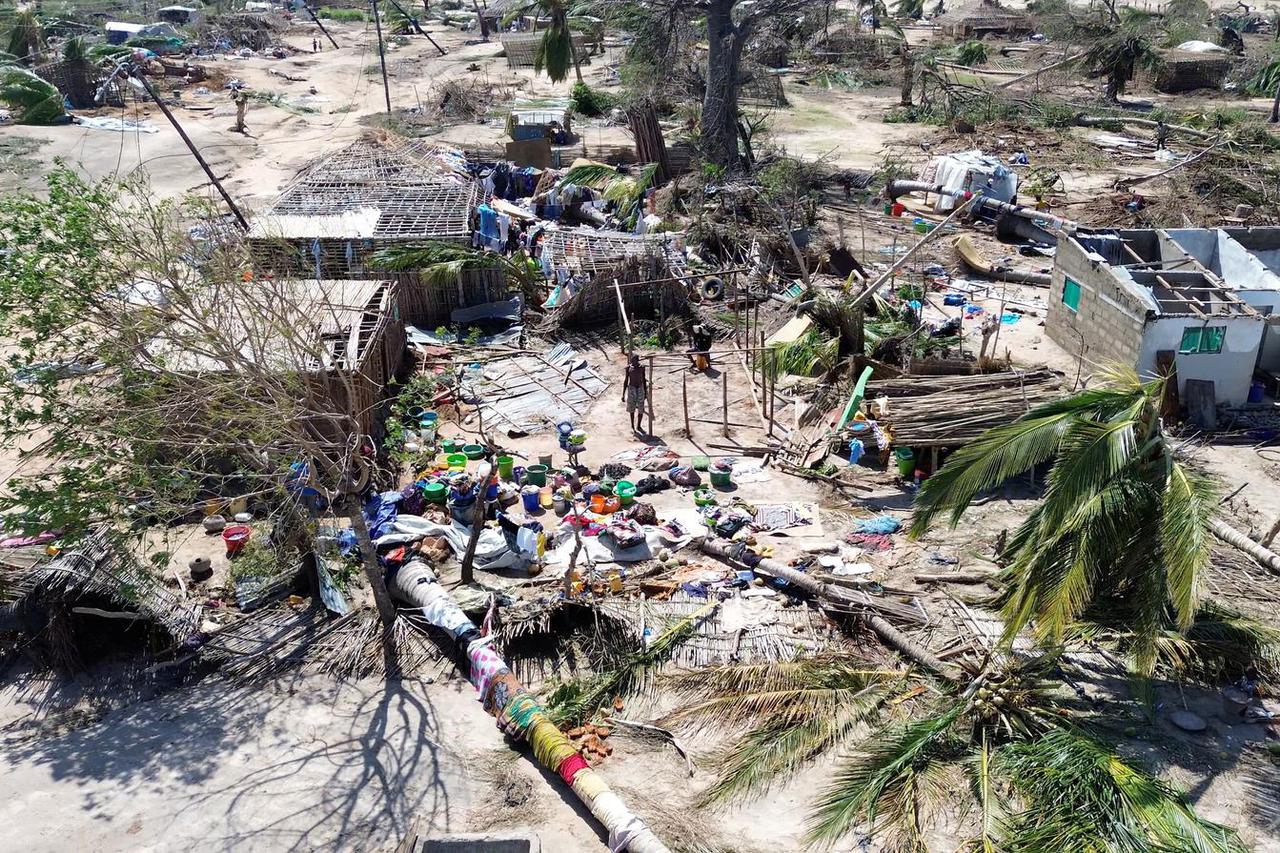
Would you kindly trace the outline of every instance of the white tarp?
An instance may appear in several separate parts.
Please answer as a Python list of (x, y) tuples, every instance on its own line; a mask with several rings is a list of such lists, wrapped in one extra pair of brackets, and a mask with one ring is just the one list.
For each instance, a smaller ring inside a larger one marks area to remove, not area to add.
[[(944, 155), (934, 158), (925, 168), (920, 178), (927, 182), (940, 185), (945, 189), (955, 192), (981, 192), (988, 197), (1005, 202), (1012, 202), (1017, 192), (1017, 174), (998, 158), (987, 155), (978, 149), (970, 151)], [(935, 209), (940, 212), (951, 211), (960, 200), (943, 194), (937, 198)]]

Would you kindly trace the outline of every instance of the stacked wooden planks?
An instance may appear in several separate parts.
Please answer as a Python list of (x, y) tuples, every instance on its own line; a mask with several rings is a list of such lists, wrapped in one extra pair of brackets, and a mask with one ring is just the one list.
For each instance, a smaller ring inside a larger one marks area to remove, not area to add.
[(958, 447), (972, 442), (989, 429), (1012, 422), (1033, 408), (1063, 396), (1063, 375), (1048, 369), (965, 375), (907, 376), (871, 382), (866, 389), (866, 400), (873, 401), (882, 397), (888, 397), (887, 413), (879, 419), (892, 433), (894, 444), (903, 447)]

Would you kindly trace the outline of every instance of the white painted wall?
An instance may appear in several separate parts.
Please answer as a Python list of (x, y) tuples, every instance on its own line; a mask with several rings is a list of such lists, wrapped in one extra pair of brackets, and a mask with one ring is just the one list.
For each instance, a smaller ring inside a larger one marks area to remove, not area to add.
[(1154, 378), (1156, 374), (1156, 353), (1162, 350), (1178, 351), (1185, 328), (1225, 325), (1226, 329), (1222, 352), (1214, 354), (1179, 354), (1175, 356), (1180, 395), (1184, 391), (1187, 378), (1214, 381), (1216, 402), (1232, 405), (1243, 405), (1246, 401), (1262, 339), (1264, 323), (1260, 317), (1212, 318), (1209, 322), (1193, 317), (1164, 317), (1155, 319), (1146, 326), (1138, 361), (1138, 373), (1145, 378)]

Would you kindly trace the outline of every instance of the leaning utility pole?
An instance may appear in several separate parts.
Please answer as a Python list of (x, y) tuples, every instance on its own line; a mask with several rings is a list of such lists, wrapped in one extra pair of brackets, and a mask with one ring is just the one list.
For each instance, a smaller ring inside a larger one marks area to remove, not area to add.
[(302, 3), (303, 7), (331, 43), (335, 49), (339, 49), (339, 45), (320, 20), (308, 3)]
[(139, 81), (148, 94), (180, 136), (211, 182), (220, 194), (241, 228), (247, 231), (249, 227), (247, 220), (192, 141), (178, 121), (140, 70), (133, 68), (129, 76)]
[(411, 26), (417, 34), (424, 36), (438, 51), (441, 56), (446, 55), (447, 51), (438, 44), (431, 35), (422, 28), (417, 18), (412, 16), (395, 0), (388, 0), (409, 22)]
[(383, 41), (377, 0), (371, 0), (372, 12), (374, 20), (378, 44), (379, 55), (386, 107), (386, 111), (389, 115), (392, 112), (386, 66), (384, 45)]

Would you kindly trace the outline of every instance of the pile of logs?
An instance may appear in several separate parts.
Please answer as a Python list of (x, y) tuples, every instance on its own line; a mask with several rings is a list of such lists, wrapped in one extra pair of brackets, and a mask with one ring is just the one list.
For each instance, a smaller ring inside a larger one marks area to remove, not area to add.
[(1063, 375), (1047, 369), (969, 375), (907, 376), (872, 382), (867, 387), (866, 400), (888, 397), (887, 413), (879, 421), (891, 431), (895, 445), (905, 447), (958, 447), (974, 441), (987, 430), (1014, 421), (1032, 408), (1062, 396)]

